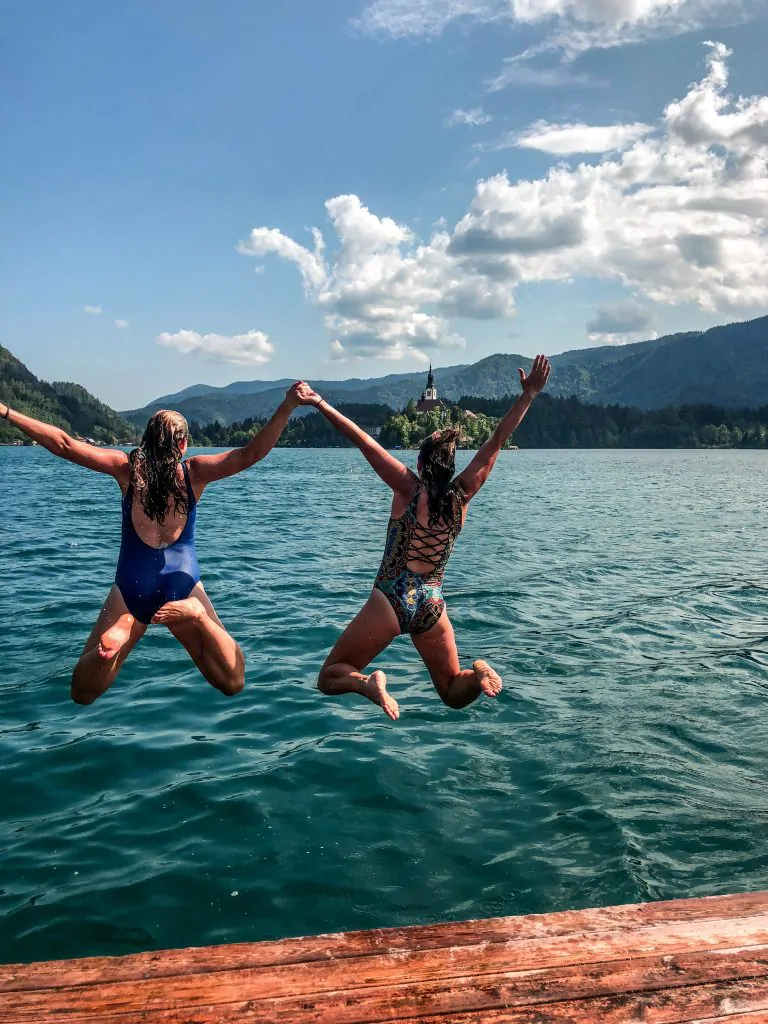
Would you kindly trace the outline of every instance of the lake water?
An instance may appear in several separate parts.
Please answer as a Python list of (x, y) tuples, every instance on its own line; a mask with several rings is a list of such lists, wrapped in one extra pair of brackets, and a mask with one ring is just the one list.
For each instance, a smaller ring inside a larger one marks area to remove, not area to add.
[(314, 686), (317, 669), (341, 629), (364, 601), (380, 559), (388, 510), (388, 494), (356, 451), (280, 450), (246, 474), (211, 488), (200, 503), (198, 537), (203, 578), (219, 613), (244, 648), (248, 664), (246, 691), (229, 701), (207, 686), (170, 635), (154, 627), (133, 654), (113, 690), (89, 708), (75, 706), (67, 696), (71, 669), (111, 582), (119, 543), (119, 492), (113, 481), (60, 462), (39, 449), (0, 448), (0, 659), (4, 708), (0, 728), (0, 961), (91, 955), (639, 901), (768, 888), (768, 455), (758, 452), (504, 452), (489, 483), (474, 503), (445, 580), (463, 663), (483, 655), (499, 669), (507, 685), (501, 697), (456, 713), (442, 706), (408, 640), (399, 639), (382, 658), (403, 714), (397, 725), (360, 698), (323, 699)]

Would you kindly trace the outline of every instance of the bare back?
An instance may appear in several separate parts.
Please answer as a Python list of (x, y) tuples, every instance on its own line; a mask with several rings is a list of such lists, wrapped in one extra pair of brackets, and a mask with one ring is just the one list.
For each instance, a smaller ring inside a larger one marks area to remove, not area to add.
[[(141, 541), (149, 547), (159, 550), (165, 549), (178, 541), (187, 525), (188, 514), (179, 512), (172, 502), (168, 506), (165, 520), (162, 525), (146, 516), (139, 497), (133, 488), (131, 519), (133, 527)], [(125, 479), (119, 481), (124, 500), (131, 486), (129, 477), (127, 473)], [(177, 468), (177, 480), (185, 487), (184, 471), (181, 462)], [(190, 481), (195, 499), (199, 499), (199, 492), (195, 486), (190, 472)]]
[(407, 499), (402, 494), (394, 493), (391, 514), (392, 520), (399, 520), (407, 514), (413, 502), (413, 523), (408, 535), (407, 548), (405, 555), (405, 565), (408, 570), (417, 574), (427, 576), (439, 569), (447, 549), (451, 549), (458, 533), (463, 526), (466, 518), (467, 508), (465, 503), (462, 504), (460, 524), (441, 522), (437, 527), (429, 526), (429, 507), (426, 489), (417, 480), (411, 497)]

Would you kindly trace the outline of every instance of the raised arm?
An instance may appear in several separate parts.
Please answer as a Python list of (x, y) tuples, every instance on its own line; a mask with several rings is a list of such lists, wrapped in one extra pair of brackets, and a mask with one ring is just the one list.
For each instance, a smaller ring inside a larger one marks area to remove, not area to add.
[(208, 483), (229, 477), (249, 468), (264, 458), (273, 448), (279, 439), (292, 413), (301, 403), (298, 396), (298, 382), (288, 390), (285, 398), (267, 424), (244, 446), (213, 455), (193, 456), (187, 461), (195, 483), (201, 491)]
[(394, 491), (411, 497), (417, 478), (411, 470), (393, 456), (364, 430), (329, 404), (307, 384), (301, 384), (299, 391), (300, 400), (303, 404), (315, 406), (336, 429), (355, 444), (380, 478)]
[(114, 476), (119, 479), (128, 472), (128, 454), (118, 449), (102, 448), (74, 439), (62, 429), (25, 415), (10, 408), (3, 403), (0, 407), (0, 418), (4, 419), (54, 455), (89, 469)]
[(551, 368), (548, 360), (542, 355), (536, 355), (530, 375), (526, 376), (522, 369), (518, 369), (523, 390), (522, 394), (497, 425), (492, 435), (480, 448), (467, 467), (458, 478), (469, 498), (473, 497), (483, 485), (494, 466), (499, 453), (525, 416), (533, 400), (545, 386), (549, 377)]

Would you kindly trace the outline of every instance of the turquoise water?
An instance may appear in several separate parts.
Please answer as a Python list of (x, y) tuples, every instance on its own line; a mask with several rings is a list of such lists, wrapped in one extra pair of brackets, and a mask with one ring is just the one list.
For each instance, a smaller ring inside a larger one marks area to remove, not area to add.
[(365, 598), (380, 557), (389, 506), (385, 491), (356, 452), (280, 450), (247, 474), (209, 489), (200, 505), (198, 538), (204, 580), (222, 618), (243, 646), (249, 666), (245, 693), (229, 701), (207, 686), (169, 634), (154, 628), (137, 648), (112, 691), (90, 708), (75, 707), (68, 699), (69, 674), (113, 576), (119, 537), (119, 491), (112, 481), (57, 461), (41, 450), (0, 448), (0, 659), (4, 708), (0, 733), (0, 961), (43, 959), (140, 950), (768, 888), (768, 588), (766, 529), (768, 458), (759, 452), (505, 452), (490, 482), (475, 502), (447, 573), (446, 588), (464, 663), (485, 655), (506, 678), (503, 696), (456, 713), (441, 706), (409, 642), (401, 638), (382, 658), (403, 713), (396, 726), (363, 700), (322, 698), (313, 687), (317, 669), (338, 633)]

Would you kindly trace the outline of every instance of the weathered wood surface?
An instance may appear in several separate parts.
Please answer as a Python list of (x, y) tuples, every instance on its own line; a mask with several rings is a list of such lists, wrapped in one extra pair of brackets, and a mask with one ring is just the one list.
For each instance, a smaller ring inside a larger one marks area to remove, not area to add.
[(598, 1024), (768, 1023), (768, 893), (749, 894), (400, 929), (388, 929), (258, 943), (0, 967), (0, 1024), (255, 1024), (501, 1024)]

